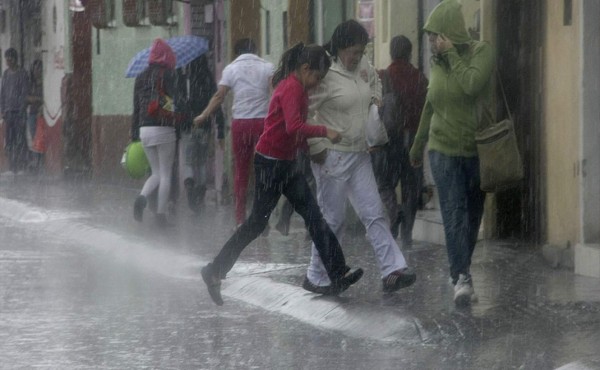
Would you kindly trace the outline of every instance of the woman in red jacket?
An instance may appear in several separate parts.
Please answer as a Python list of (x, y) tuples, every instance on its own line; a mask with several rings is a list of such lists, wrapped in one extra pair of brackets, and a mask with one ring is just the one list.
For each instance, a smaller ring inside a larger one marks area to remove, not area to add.
[[(253, 208), (249, 217), (225, 244), (213, 262), (204, 267), (201, 272), (211, 297), (218, 306), (223, 304), (220, 292), (220, 284), (230, 270), (245, 247), (260, 235), (267, 225), (270, 216), (282, 194), (291, 202), (295, 209), (302, 217), (318, 251), (332, 283), (323, 294), (338, 294), (359, 280), (363, 273), (360, 268), (351, 272), (345, 261), (343, 253), (336, 237), (323, 218), (318, 205), (303, 175), (294, 170), (294, 160), (300, 150), (306, 150), (306, 139), (313, 137), (326, 137), (334, 143), (342, 140), (339, 133), (324, 126), (307, 124), (308, 100), (307, 90), (317, 86), (328, 71), (330, 64), (329, 58), (322, 47), (314, 45), (305, 46), (300, 42), (283, 54), (279, 67), (274, 76), (273, 83), (276, 87), (270, 103), (263, 133), (257, 143), (254, 164), (256, 181)], [(203, 121), (195, 119), (195, 123), (199, 124)]]

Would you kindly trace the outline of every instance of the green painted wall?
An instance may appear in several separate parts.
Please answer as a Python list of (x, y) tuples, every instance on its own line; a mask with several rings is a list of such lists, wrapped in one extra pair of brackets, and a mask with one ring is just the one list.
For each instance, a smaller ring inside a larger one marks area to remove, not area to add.
[(126, 27), (123, 22), (121, 1), (115, 1), (115, 28), (99, 29), (93, 28), (93, 52), (92, 61), (93, 85), (93, 115), (128, 115), (132, 113), (132, 106), (134, 79), (124, 77), (127, 66), (131, 58), (139, 51), (149, 46), (156, 37), (168, 38), (183, 33), (183, 8), (178, 9), (178, 24), (170, 27), (156, 26)]
[[(261, 49), (262, 53), (262, 57), (277, 66), (281, 56), (285, 50), (284, 41), (284, 34), (283, 13), (287, 11), (288, 7), (288, 0), (262, 0), (261, 3), (261, 23), (262, 33), (261, 31), (262, 44)], [(269, 19), (267, 22), (267, 11), (269, 15)], [(293, 45), (287, 45), (290, 47)]]
[[(355, 1), (351, 0), (323, 0), (323, 42), (325, 43), (329, 41), (335, 28), (342, 22), (349, 19), (355, 19)], [(317, 15), (313, 14), (314, 19), (318, 19)], [(317, 8), (313, 9), (313, 13), (317, 11)]]

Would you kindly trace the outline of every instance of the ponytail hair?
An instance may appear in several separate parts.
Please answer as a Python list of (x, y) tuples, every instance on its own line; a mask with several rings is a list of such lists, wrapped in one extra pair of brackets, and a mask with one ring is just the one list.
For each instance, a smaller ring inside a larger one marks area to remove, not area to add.
[(272, 83), (273, 87), (276, 87), (279, 82), (288, 77), (289, 74), (297, 70), (302, 64), (308, 64), (310, 70), (327, 71), (331, 65), (331, 61), (324, 48), (318, 45), (305, 45), (301, 41), (283, 53), (277, 69), (274, 73)]

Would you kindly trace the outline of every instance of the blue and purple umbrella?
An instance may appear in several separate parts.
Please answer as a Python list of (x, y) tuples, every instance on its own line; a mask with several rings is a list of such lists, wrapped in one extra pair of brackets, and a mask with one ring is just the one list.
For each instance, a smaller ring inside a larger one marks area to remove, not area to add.
[[(202, 37), (189, 35), (171, 37), (166, 40), (176, 56), (176, 68), (182, 67), (188, 64), (196, 58), (207, 52), (209, 48), (208, 40)], [(148, 62), (150, 53), (150, 48), (146, 48), (135, 55), (130, 61), (126, 70), (125, 75), (128, 78), (135, 77), (145, 70), (148, 66)]]

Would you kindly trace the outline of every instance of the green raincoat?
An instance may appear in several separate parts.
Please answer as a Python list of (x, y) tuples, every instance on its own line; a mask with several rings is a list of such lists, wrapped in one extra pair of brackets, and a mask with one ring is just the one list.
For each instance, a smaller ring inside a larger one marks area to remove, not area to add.
[(489, 43), (472, 40), (466, 30), (461, 7), (455, 0), (444, 0), (431, 13), (424, 27), (424, 31), (445, 35), (455, 46), (462, 44), (466, 47), (454, 47), (433, 59), (426, 101), (421, 117), (415, 140), (410, 152), (410, 158), (414, 161), (422, 161), (424, 148), (427, 143), (430, 149), (449, 156), (473, 157), (477, 155), (475, 140), (475, 134), (483, 109), (489, 112), (492, 93), (492, 79), (495, 66), (495, 52)]

